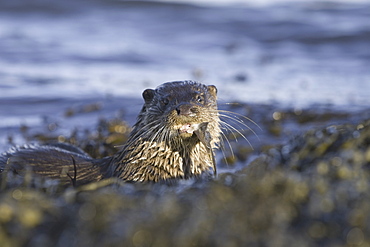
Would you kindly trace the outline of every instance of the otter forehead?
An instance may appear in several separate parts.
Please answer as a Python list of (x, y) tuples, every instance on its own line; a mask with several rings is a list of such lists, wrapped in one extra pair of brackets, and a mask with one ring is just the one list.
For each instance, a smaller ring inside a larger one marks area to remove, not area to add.
[(161, 108), (163, 111), (165, 108), (168, 110), (172, 107), (177, 106), (180, 104), (190, 104), (197, 105), (200, 107), (210, 107), (217, 108), (217, 88), (212, 85), (206, 85), (193, 81), (187, 80), (189, 81), (178, 81), (168, 82), (161, 85), (155, 89), (145, 89), (142, 95), (145, 101), (145, 109), (157, 109)]
[(156, 88), (157, 96), (162, 97), (171, 97), (172, 99), (176, 99), (180, 101), (186, 101), (190, 100), (193, 96), (197, 94), (206, 93), (208, 89), (206, 85), (194, 81), (188, 80), (190, 81), (180, 81), (168, 82), (163, 84)]
[(207, 86), (203, 84), (190, 80), (186, 80), (184, 81), (179, 81), (167, 82), (157, 87), (156, 90), (159, 94), (180, 94), (192, 92), (206, 92), (207, 90)]

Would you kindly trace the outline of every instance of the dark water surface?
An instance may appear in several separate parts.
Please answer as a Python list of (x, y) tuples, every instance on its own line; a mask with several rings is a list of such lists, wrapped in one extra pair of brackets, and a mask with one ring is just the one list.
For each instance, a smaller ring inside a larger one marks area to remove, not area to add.
[[(64, 134), (76, 127), (92, 127), (99, 117), (113, 117), (121, 110), (125, 119), (132, 123), (141, 103), (141, 92), (147, 87), (153, 88), (166, 81), (189, 79), (195, 79), (205, 83), (217, 85), (222, 103), (238, 101), (244, 103), (297, 109), (321, 106), (349, 111), (366, 109), (370, 104), (370, 45), (370, 4), (365, 2), (353, 4), (321, 2), (268, 4), (263, 6), (225, 4), (221, 6), (167, 2), (135, 1), (14, 1), (0, 1), (0, 144), (1, 151), (9, 147), (7, 137), (11, 135), (15, 144), (24, 143), (18, 130), (22, 125), (41, 130), (47, 121), (62, 121), (56, 130)], [(67, 119), (63, 116), (68, 108), (85, 105), (97, 102), (101, 107), (96, 111)]]

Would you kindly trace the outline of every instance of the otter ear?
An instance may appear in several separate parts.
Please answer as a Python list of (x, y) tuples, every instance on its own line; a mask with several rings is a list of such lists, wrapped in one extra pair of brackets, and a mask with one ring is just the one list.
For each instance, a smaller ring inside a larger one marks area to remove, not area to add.
[(212, 96), (216, 98), (217, 94), (217, 90), (216, 86), (212, 85), (209, 85), (208, 87), (207, 85), (208, 91)]
[(155, 91), (155, 90), (150, 89), (146, 89), (142, 94), (143, 97), (146, 103), (147, 103), (151, 102), (154, 97)]

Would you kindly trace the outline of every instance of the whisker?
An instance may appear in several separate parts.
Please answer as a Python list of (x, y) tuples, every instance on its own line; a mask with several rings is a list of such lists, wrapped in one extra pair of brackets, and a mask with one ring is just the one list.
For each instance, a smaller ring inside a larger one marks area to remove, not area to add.
[(224, 113), (228, 113), (234, 115), (235, 118), (239, 118), (237, 117), (243, 118), (251, 122), (252, 123), (262, 131), (262, 129), (255, 121), (248, 117), (238, 113), (230, 111), (224, 110), (218, 110), (218, 112)]
[(233, 128), (232, 130), (229, 125), (231, 124), (228, 124), (222, 120), (220, 120), (221, 128), (222, 129), (227, 130), (225, 131), (229, 132), (233, 135), (234, 139), (237, 143), (237, 140), (238, 142), (237, 137), (234, 131), (233, 132)]
[(154, 141), (155, 143), (156, 138), (158, 137), (159, 140), (156, 142), (162, 142), (163, 140), (163, 131), (165, 127), (166, 126), (162, 126), (158, 129), (155, 129), (157, 130), (153, 133), (155, 133), (151, 139), (150, 137), (149, 147), (151, 146)]
[(227, 165), (229, 165), (227, 160), (225, 150), (226, 152), (225, 145), (225, 141), (224, 141), (225, 139), (227, 143), (231, 152), (231, 156), (234, 158), (235, 157), (233, 149), (230, 142), (225, 134), (226, 133), (221, 132), (222, 138), (222, 144), (221, 151), (223, 155), (225, 161)]
[(164, 126), (163, 125), (159, 131), (160, 131), (159, 139), (157, 140), (161, 143), (165, 143), (163, 144), (167, 145), (167, 137), (166, 137), (167, 135), (165, 129), (167, 128)]
[[(136, 133), (135, 134), (135, 135), (130, 136), (128, 140), (123, 146), (128, 147), (135, 143), (139, 139), (143, 139), (147, 136), (149, 135), (150, 136), (148, 133), (156, 133), (157, 136), (158, 132), (156, 130), (159, 126), (160, 128), (160, 121), (158, 121), (153, 123), (152, 123), (150, 127), (144, 131), (140, 131)], [(154, 125), (155, 124), (157, 125)]]
[(259, 141), (260, 139), (256, 132), (249, 126), (241, 120), (235, 118), (228, 115), (223, 115), (223, 114), (219, 116), (226, 118), (239, 124), (245, 127), (255, 135), (258, 139)]
[[(243, 119), (247, 120), (257, 127), (262, 131), (262, 129), (255, 121), (248, 117), (238, 113), (226, 110), (219, 110), (221, 109), (214, 110), (210, 109), (209, 112), (218, 113), (226, 113), (224, 114), (219, 114), (225, 116), (229, 116), (229, 117), (239, 121), (244, 124)], [(227, 115), (228, 114), (230, 115)]]
[[(253, 133), (258, 139), (260, 142), (260, 139), (255, 130), (254, 130), (247, 124), (243, 121), (243, 119), (247, 120), (253, 124), (261, 130), (263, 129), (254, 121), (250, 118), (238, 113), (225, 110), (215, 110), (211, 109), (207, 112), (213, 113), (221, 118), (224, 118), (229, 120), (239, 125), (242, 130), (244, 130), (244, 127)], [(227, 121), (222, 121), (225, 122)], [(233, 127), (236, 129), (234, 126)]]
[(223, 121), (221, 121), (221, 123), (226, 125), (237, 133), (245, 139), (248, 143), (252, 149), (253, 151), (254, 149), (251, 143), (246, 136), (242, 133), (236, 128), (229, 124)]

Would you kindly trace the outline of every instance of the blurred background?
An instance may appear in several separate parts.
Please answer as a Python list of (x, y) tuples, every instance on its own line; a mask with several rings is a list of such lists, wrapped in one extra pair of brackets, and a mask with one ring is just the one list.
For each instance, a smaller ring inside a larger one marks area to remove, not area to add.
[[(298, 109), (322, 106), (350, 111), (367, 108), (370, 104), (370, 2), (365, 0), (318, 1), (260, 0), (191, 0), (135, 1), (113, 0), (1, 0), (0, 8), (0, 152), (13, 144), (20, 144), (24, 141), (19, 134), (20, 127), (37, 128), (49, 122), (59, 122), (58, 126), (50, 126), (66, 133), (77, 126), (91, 126), (99, 116), (111, 116), (122, 114), (131, 124), (134, 120), (142, 102), (141, 93), (145, 88), (154, 88), (165, 81), (192, 79), (208, 84), (217, 85), (221, 102), (240, 102), (249, 104)], [(64, 120), (67, 108), (83, 106), (87, 104), (92, 107), (84, 112), (99, 111), (99, 114), (86, 114), (81, 117)]]

